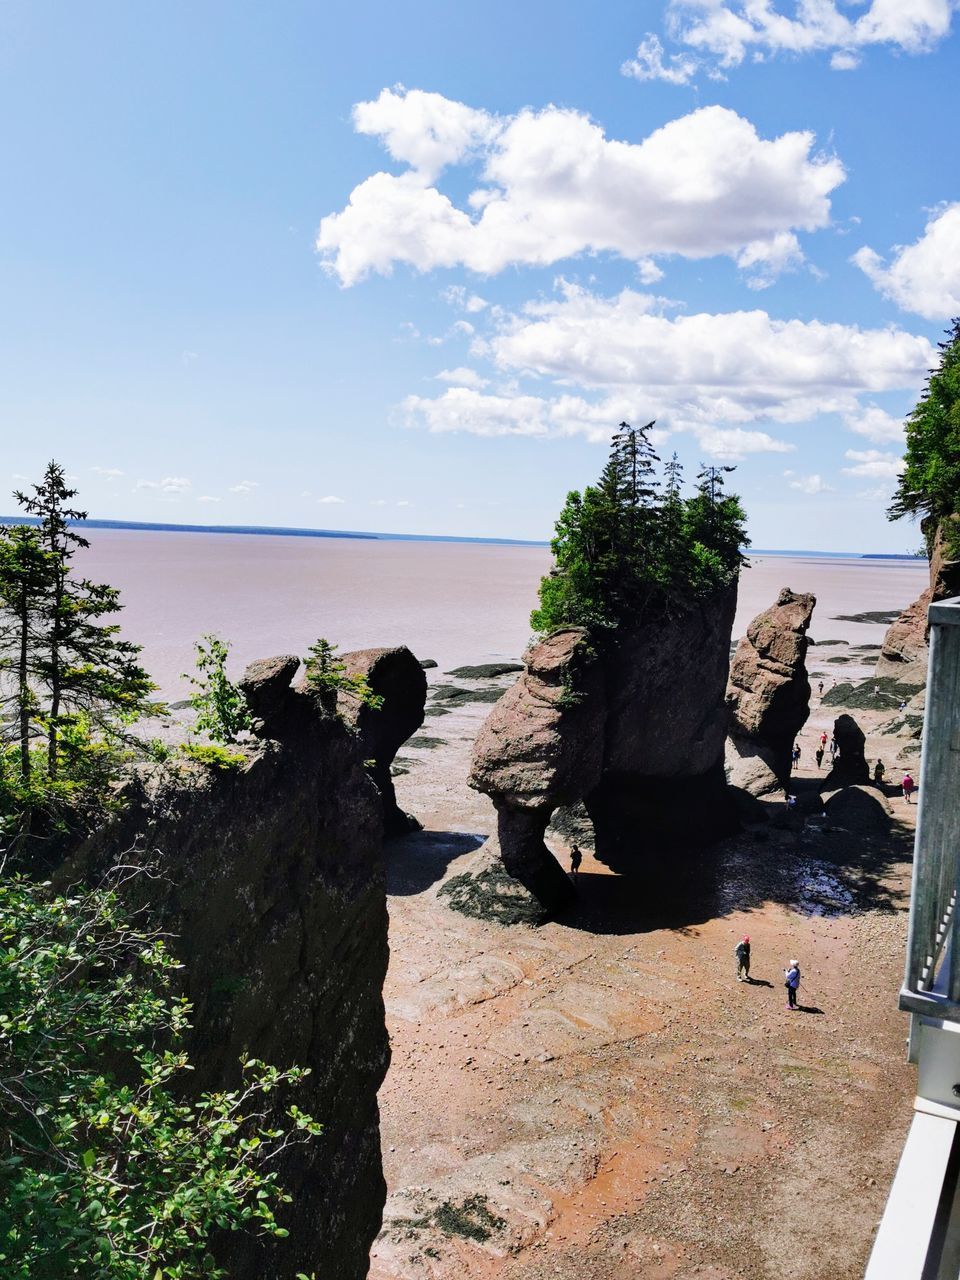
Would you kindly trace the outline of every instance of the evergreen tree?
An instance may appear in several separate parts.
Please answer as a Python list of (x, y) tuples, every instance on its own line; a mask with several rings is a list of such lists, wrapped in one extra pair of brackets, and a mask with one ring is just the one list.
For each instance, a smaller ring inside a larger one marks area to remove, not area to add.
[(723, 493), (723, 475), (733, 467), (703, 467), (696, 493), (686, 501), (681, 494), (682, 470), (676, 456), (665, 467), (662, 491), (655, 466), (659, 461), (648, 438), (653, 422), (638, 430), (622, 422), (611, 442), (610, 454), (597, 486), (570, 493), (557, 522), (552, 547), (555, 567), (540, 583), (540, 605), (530, 617), (535, 630), (544, 632), (569, 624), (605, 629), (672, 610), (734, 582), (742, 562), (741, 548), (746, 545), (743, 512), (738, 499)]
[[(910, 516), (922, 517), (929, 553), (939, 524), (960, 510), (960, 317), (947, 329), (947, 340), (938, 344), (942, 353), (939, 367), (931, 372), (920, 399), (906, 420), (905, 466), (888, 513), (892, 520)], [(952, 553), (956, 556), (960, 551), (957, 546), (958, 534), (950, 538)], [(949, 524), (944, 532), (951, 533)]]
[[(155, 687), (137, 660), (141, 647), (121, 638), (119, 625), (102, 621), (122, 609), (117, 589), (72, 576), (71, 562), (77, 551), (90, 545), (71, 525), (86, 518), (86, 513), (68, 506), (77, 491), (68, 487), (63, 466), (51, 460), (39, 485), (34, 485), (32, 496), (18, 491), (14, 494), (27, 513), (37, 519), (37, 535), (51, 572), (42, 592), (35, 598), (32, 609), (37, 640), (37, 671), (45, 695), (42, 710), (47, 738), (47, 774), (54, 781), (60, 772), (64, 747), (74, 750), (89, 728), (105, 734), (149, 709), (149, 695)], [(81, 727), (80, 738), (68, 731)]]
[(36, 691), (40, 621), (38, 602), (46, 601), (56, 573), (50, 555), (42, 547), (37, 529), (31, 526), (18, 525), (0, 528), (0, 705), (12, 711), (19, 740), (19, 770), (27, 787), (31, 780), (31, 743), (38, 730), (36, 719), (39, 708), (39, 699)]

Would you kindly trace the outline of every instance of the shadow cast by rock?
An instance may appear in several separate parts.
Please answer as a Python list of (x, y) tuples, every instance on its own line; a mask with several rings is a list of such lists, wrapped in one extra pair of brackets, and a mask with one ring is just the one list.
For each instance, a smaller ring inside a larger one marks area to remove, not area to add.
[(420, 893), (442, 878), (451, 862), (462, 855), (473, 852), (484, 843), (485, 836), (471, 833), (422, 830), (386, 841), (384, 848), (386, 861), (386, 894), (393, 896), (406, 896)]

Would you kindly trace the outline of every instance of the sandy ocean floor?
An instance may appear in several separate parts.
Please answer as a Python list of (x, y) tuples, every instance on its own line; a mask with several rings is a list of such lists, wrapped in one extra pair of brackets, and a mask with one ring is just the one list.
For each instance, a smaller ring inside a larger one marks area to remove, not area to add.
[[(389, 1192), (384, 1228), (370, 1258), (372, 1280), (471, 1277), (658, 1280), (851, 1280), (861, 1276), (911, 1116), (914, 1072), (905, 1062), (906, 1018), (896, 1008), (905, 941), (914, 810), (888, 786), (895, 834), (879, 848), (810, 822), (804, 830), (737, 837), (689, 865), (621, 878), (587, 855), (579, 880), (580, 906), (569, 917), (537, 929), (489, 924), (452, 913), (436, 891), (494, 826), (492, 805), (465, 786), (471, 744), (489, 706), (471, 703), (444, 716), (429, 716), (423, 731), (400, 752), (399, 802), (424, 820), (425, 832), (394, 843), (389, 851), (391, 963), (384, 991), (394, 1059), (381, 1094), (384, 1159)], [(875, 709), (854, 713), (867, 734), (867, 759), (884, 757), (890, 779), (919, 764), (919, 743), (882, 734), (897, 710), (881, 697)], [(812, 683), (869, 674), (877, 651), (838, 644), (810, 649)], [(815, 697), (801, 741), (800, 783), (815, 776), (815, 740), (838, 713)], [(786, 1012), (781, 970), (794, 957), (803, 967), (802, 1013)], [(753, 939), (753, 984), (736, 983), (732, 947), (744, 931)], [(877, 645), (883, 624), (848, 623), (847, 634)], [(849, 593), (849, 611), (899, 603)], [(814, 636), (844, 629), (815, 615)]]

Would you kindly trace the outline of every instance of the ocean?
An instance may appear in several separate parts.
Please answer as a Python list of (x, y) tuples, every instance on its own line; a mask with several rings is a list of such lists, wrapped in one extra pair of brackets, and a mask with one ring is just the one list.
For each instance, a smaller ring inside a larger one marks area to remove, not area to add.
[[(529, 613), (535, 605), (538, 581), (550, 564), (549, 548), (538, 545), (117, 529), (88, 528), (90, 548), (78, 556), (78, 571), (119, 588), (125, 608), (120, 618), (124, 634), (144, 647), (143, 662), (167, 699), (187, 696), (182, 674), (192, 667), (194, 641), (210, 631), (231, 642), (231, 674), (238, 674), (248, 661), (278, 653), (302, 653), (321, 635), (346, 650), (405, 643), (422, 659), (433, 658), (442, 670), (461, 664), (519, 657), (529, 638)], [(743, 572), (734, 636), (741, 636), (751, 617), (773, 602), (782, 586), (814, 593), (819, 599), (810, 634), (815, 638), (879, 644), (885, 628), (881, 622), (834, 622), (835, 615), (899, 610), (922, 592), (928, 575), (924, 561), (758, 553)]]

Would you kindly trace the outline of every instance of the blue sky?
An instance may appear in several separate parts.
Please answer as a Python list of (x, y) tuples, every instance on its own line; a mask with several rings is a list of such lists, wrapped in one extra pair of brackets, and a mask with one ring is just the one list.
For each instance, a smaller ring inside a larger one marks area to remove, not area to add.
[(677, 451), (691, 475), (700, 461), (733, 461), (756, 546), (895, 551), (916, 546), (916, 531), (883, 518), (902, 448), (899, 421), (915, 400), (945, 324), (960, 310), (960, 174), (951, 128), (959, 69), (953, 0), (752, 0), (639, 3), (407, 3), (8, 3), (0, 11), (2, 145), (0, 409), (8, 487), (36, 476), (51, 455), (67, 465), (91, 514), (111, 518), (547, 538), (566, 490), (593, 480), (616, 422), (656, 420), (660, 452)]

